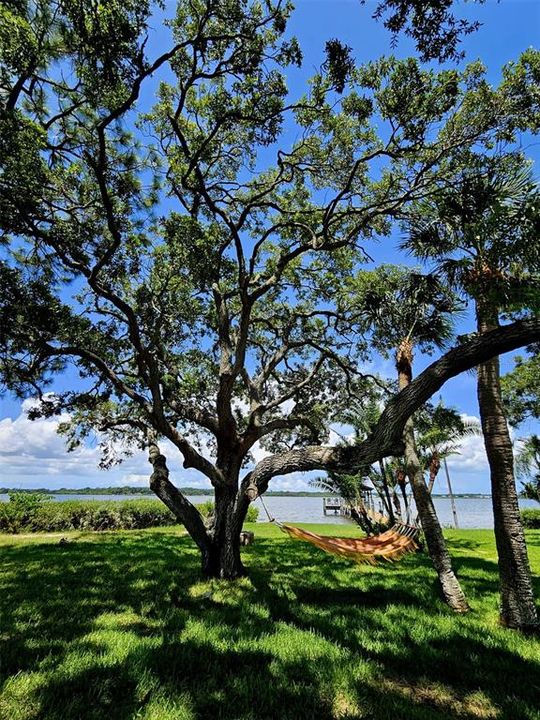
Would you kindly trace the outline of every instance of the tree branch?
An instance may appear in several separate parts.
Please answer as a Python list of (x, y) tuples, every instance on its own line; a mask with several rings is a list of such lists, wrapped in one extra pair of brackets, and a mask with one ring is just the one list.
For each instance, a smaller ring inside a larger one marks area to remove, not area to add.
[(391, 455), (401, 455), (403, 451), (402, 435), (407, 420), (449, 379), (498, 355), (540, 340), (540, 316), (510, 324), (476, 337), (452, 349), (426, 368), (409, 386), (394, 396), (388, 403), (371, 435), (359, 445), (342, 447), (309, 446), (265, 458), (245, 477), (242, 486), (252, 499), (255, 493), (264, 493), (272, 477), (301, 471), (320, 470), (344, 471), (349, 472), (368, 467), (379, 459)]
[(185, 527), (201, 551), (207, 550), (210, 543), (210, 539), (199, 511), (170, 481), (165, 456), (161, 454), (157, 443), (151, 441), (149, 447), (149, 461), (154, 468), (150, 479), (150, 487), (155, 493)]

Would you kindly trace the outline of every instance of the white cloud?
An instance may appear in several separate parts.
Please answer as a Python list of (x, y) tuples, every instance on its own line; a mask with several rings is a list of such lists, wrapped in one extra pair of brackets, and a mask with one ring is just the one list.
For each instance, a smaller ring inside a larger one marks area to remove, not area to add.
[[(20, 414), (15, 418), (0, 419), (0, 485), (12, 487), (46, 487), (52, 489), (60, 487), (107, 486), (132, 484), (144, 486), (148, 483), (151, 470), (145, 451), (138, 451), (128, 457), (119, 465), (105, 471), (99, 469), (100, 452), (98, 447), (84, 445), (71, 452), (67, 451), (64, 438), (57, 433), (58, 422), (67, 420), (67, 416), (52, 418), (43, 418), (32, 421), (28, 419), (27, 412), (34, 405), (34, 401), (30, 399), (23, 401)], [(168, 442), (164, 442), (162, 449), (167, 456), (171, 476), (177, 484), (198, 487), (209, 487), (209, 482), (196, 471), (183, 469), (181, 456), (178, 450)]]
[[(29, 420), (26, 413), (35, 403), (31, 400), (24, 400), (18, 417), (0, 419), (0, 485), (12, 487), (46, 487), (52, 489), (62, 487), (71, 487), (128, 485), (145, 487), (148, 483), (151, 469), (145, 452), (139, 451), (128, 457), (119, 465), (105, 471), (99, 469), (100, 452), (98, 447), (81, 446), (72, 452), (67, 453), (64, 438), (57, 434), (58, 422), (68, 420), (67, 416), (45, 419)], [(209, 481), (196, 471), (182, 468), (182, 457), (179, 451), (166, 440), (159, 444), (167, 458), (172, 480), (178, 485), (211, 489)], [(287, 476), (275, 478), (272, 482), (272, 490), (305, 490), (310, 488), (308, 481), (318, 473), (295, 473)], [(256, 463), (269, 454), (256, 443), (252, 452)], [(332, 439), (335, 443), (340, 438), (334, 433)]]
[(447, 460), (449, 467), (456, 472), (464, 473), (488, 471), (488, 467), (483, 438), (482, 436), (471, 436), (466, 438), (460, 443), (459, 454), (451, 455)]
[[(25, 400), (17, 417), (0, 419), (0, 485), (14, 487), (69, 487), (130, 485), (144, 487), (148, 483), (151, 469), (145, 452), (139, 451), (108, 471), (103, 471), (98, 468), (100, 453), (97, 447), (83, 446), (71, 453), (67, 452), (63, 438), (55, 432), (60, 418), (41, 419), (31, 422), (26, 414), (32, 405), (32, 400)], [(461, 443), (460, 454), (447, 458), (455, 492), (489, 492), (489, 472), (482, 437), (470, 436)], [(211, 489), (209, 481), (196, 471), (183, 469), (181, 453), (168, 442), (162, 442), (162, 449), (167, 457), (172, 480), (179, 486), (187, 486)], [(272, 479), (270, 490), (312, 490), (308, 480), (321, 476), (321, 472), (296, 473)], [(333, 445), (351, 439), (353, 434), (348, 426), (337, 425), (331, 429), (329, 442)], [(256, 443), (252, 451), (256, 463), (269, 454)], [(442, 468), (435, 488), (436, 492), (446, 492), (446, 480)], [(462, 416), (466, 419), (471, 419), (475, 416)]]
[(313, 480), (324, 473), (318, 472), (298, 472), (296, 473), (292, 473), (286, 476), (276, 477), (272, 479), (269, 490), (274, 491), (307, 491), (316, 489), (311, 485), (309, 484), (309, 480)]

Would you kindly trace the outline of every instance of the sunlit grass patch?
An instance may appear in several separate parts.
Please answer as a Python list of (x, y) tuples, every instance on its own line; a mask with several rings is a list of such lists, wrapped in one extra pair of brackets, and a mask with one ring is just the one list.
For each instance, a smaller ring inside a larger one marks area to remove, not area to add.
[[(448, 531), (451, 549), (474, 611), (466, 616), (454, 616), (440, 600), (436, 580), (428, 558), (420, 553), (393, 565), (361, 568), (284, 537), (273, 525), (256, 525), (256, 543), (243, 551), (250, 576), (234, 582), (201, 580), (198, 550), (179, 528), (96, 534), (70, 534), (61, 546), (57, 537), (0, 538), (0, 617), (1, 661), (0, 720), (202, 720), (215, 717), (224, 720), (309, 720), (380, 719), (435, 720), (469, 718), (538, 720), (540, 689), (540, 641), (502, 628), (497, 623), (498, 582), (492, 535), (487, 531)], [(540, 571), (540, 531), (528, 534), (533, 571)], [(356, 527), (340, 525), (339, 533), (355, 535)], [(318, 526), (318, 532), (331, 532), (336, 527)]]

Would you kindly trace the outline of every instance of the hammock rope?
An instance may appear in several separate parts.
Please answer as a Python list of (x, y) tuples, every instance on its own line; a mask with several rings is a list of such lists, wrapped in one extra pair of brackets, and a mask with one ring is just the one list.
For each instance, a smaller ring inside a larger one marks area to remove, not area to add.
[(343, 537), (325, 536), (280, 522), (270, 514), (262, 496), (258, 496), (268, 518), (293, 539), (305, 541), (325, 552), (349, 559), (359, 564), (365, 564), (376, 565), (379, 560), (394, 562), (401, 559), (406, 554), (415, 552), (420, 548), (416, 541), (420, 532), (417, 526), (398, 521), (389, 529), (378, 535), (361, 539)]

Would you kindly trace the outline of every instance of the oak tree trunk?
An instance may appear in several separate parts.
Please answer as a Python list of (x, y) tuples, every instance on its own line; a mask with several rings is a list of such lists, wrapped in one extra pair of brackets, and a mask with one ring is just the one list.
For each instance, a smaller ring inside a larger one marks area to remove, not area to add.
[[(501, 605), (500, 610), (501, 622), (506, 626), (525, 630), (538, 628), (539, 622), (535, 604), (526, 545), (520, 514), (514, 474), (513, 450), (501, 396), (499, 358), (496, 357), (478, 366), (477, 387), (480, 414), (486, 453), (490, 469), (492, 498), (494, 517), (494, 528), (498, 557)], [(478, 331), (483, 333), (498, 326), (498, 313), (478, 302), (477, 307)]]
[(438, 475), (441, 465), (439, 456), (436, 451), (432, 453), (429, 464), (429, 483), (428, 488), (430, 495), (433, 490), (434, 484)]
[[(467, 612), (469, 608), (467, 601), (453, 570), (450, 557), (432, 499), (424, 479), (422, 467), (419, 459), (415, 441), (413, 421), (410, 417), (406, 424), (403, 437), (405, 448), (405, 462), (416, 506), (421, 522), (430, 556), (438, 576), (444, 598), (448, 605), (457, 612)], [(408, 339), (400, 345), (397, 355), (397, 365), (400, 389), (404, 389), (412, 380), (412, 347)]]
[(170, 481), (165, 457), (161, 454), (156, 443), (152, 442), (149, 447), (149, 459), (154, 469), (150, 479), (150, 487), (184, 526), (201, 551), (203, 574), (207, 577), (227, 579), (234, 579), (245, 575), (245, 569), (240, 558), (240, 535), (249, 504), (245, 495), (241, 495), (237, 490), (237, 477), (232, 478), (229, 484), (215, 488), (215, 505), (214, 514), (209, 527), (206, 526), (199, 512)]
[(244, 576), (246, 572), (241, 560), (240, 549), (240, 535), (245, 515), (243, 509), (239, 504), (238, 493), (235, 485), (219, 486), (215, 490), (215, 507), (212, 526), (209, 531), (210, 541), (202, 554), (202, 573), (207, 577), (225, 579), (234, 579)]

